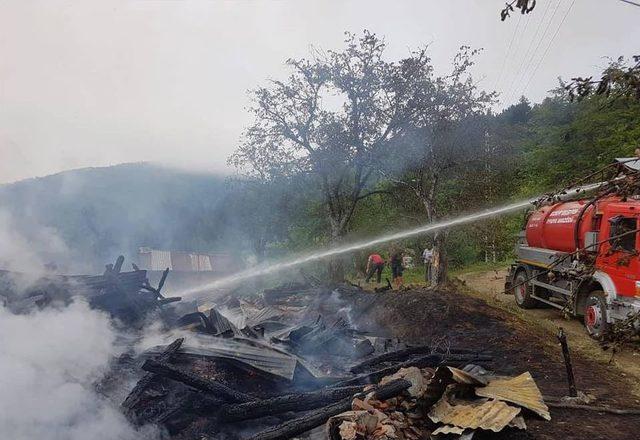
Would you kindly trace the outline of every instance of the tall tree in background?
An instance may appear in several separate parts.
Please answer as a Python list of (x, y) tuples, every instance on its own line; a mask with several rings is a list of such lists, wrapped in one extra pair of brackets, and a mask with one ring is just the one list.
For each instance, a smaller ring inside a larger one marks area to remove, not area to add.
[[(389, 62), (382, 59), (386, 44), (375, 35), (365, 31), (360, 38), (348, 33), (344, 51), (315, 52), (311, 60), (287, 60), (292, 73), (285, 81), (272, 81), (269, 87), (260, 88), (252, 92), (254, 123), (245, 133), (243, 143), (229, 161), (240, 168), (248, 169), (262, 179), (268, 180), (281, 176), (307, 174), (315, 176), (322, 195), (330, 227), (330, 242), (337, 242), (345, 235), (358, 203), (375, 192), (370, 189), (374, 176), (375, 165), (385, 153), (388, 143), (399, 136), (409, 125), (417, 111), (416, 105), (410, 105), (417, 89), (416, 82), (432, 69), (423, 50), (400, 62)], [(334, 261), (330, 267), (332, 279), (343, 278), (342, 266)]]
[[(416, 99), (411, 103), (417, 116), (411, 130), (396, 144), (397, 156), (402, 158), (388, 178), (415, 196), (423, 207), (427, 221), (432, 222), (456, 210), (450, 199), (461, 200), (461, 194), (449, 194), (451, 180), (462, 175), (464, 171), (479, 164), (480, 158), (486, 150), (487, 122), (486, 114), (495, 94), (479, 90), (469, 73), (476, 51), (463, 46), (454, 59), (452, 73), (438, 78), (430, 71), (426, 72), (417, 86)], [(432, 282), (439, 285), (446, 279), (447, 261), (445, 249), (446, 233), (438, 231), (434, 236), (434, 266)]]

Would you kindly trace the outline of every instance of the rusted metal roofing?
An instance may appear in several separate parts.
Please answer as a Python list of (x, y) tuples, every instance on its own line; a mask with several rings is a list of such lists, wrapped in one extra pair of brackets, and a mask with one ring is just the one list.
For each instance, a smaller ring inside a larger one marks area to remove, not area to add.
[(475, 389), (476, 395), (483, 397), (491, 398), (513, 403), (517, 405), (528, 409), (539, 415), (546, 420), (551, 419), (548, 407), (544, 403), (542, 395), (530, 373), (527, 372), (513, 378), (501, 379), (495, 379), (491, 381), (484, 387), (479, 387)]
[(429, 418), (436, 423), (442, 423), (448, 425), (452, 425), (460, 428), (481, 429), (498, 432), (507, 426), (521, 412), (520, 408), (510, 406), (503, 402), (498, 400), (483, 400), (466, 404), (461, 404), (451, 405), (448, 401), (445, 394), (432, 408), (429, 414)]

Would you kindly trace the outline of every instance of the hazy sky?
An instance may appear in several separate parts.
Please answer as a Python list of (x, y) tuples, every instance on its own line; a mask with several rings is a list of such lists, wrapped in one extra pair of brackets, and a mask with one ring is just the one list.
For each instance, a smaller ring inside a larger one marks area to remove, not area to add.
[[(243, 128), (248, 123), (246, 90), (285, 74), (283, 60), (306, 55), (311, 44), (325, 49), (340, 48), (344, 30), (359, 32), (366, 28), (387, 38), (389, 59), (405, 56), (411, 50), (428, 43), (436, 69), (444, 73), (458, 47), (463, 44), (485, 48), (474, 71), (484, 88), (499, 90), (508, 104), (523, 93), (536, 102), (557, 84), (556, 77), (596, 73), (607, 63), (604, 58), (640, 53), (640, 8), (615, 0), (541, 0), (529, 16), (515, 16), (502, 23), (498, 14), (505, 0), (341, 0), (296, 0), (176, 1), (172, 0), (106, 1), (5, 0), (0, 2), (0, 183), (76, 168), (136, 161), (155, 161), (210, 170), (224, 169), (227, 156), (236, 146)], [(505, 56), (515, 34), (509, 57)]]

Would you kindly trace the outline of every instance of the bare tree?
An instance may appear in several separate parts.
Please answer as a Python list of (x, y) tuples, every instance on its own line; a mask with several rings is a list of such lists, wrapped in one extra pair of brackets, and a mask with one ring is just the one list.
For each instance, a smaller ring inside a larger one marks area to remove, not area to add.
[[(344, 51), (315, 51), (311, 60), (287, 60), (292, 74), (284, 81), (271, 81), (271, 85), (252, 91), (254, 121), (245, 134), (242, 144), (230, 159), (230, 163), (249, 170), (266, 180), (279, 176), (310, 174), (316, 177), (322, 194), (330, 226), (330, 240), (335, 243), (345, 235), (359, 201), (376, 192), (371, 189), (376, 163), (385, 152), (387, 144), (402, 133), (417, 113), (416, 105), (410, 105), (417, 88), (415, 84), (430, 68), (424, 50), (401, 62), (389, 62), (382, 59), (386, 44), (374, 34), (366, 31), (360, 37), (347, 33)], [(333, 279), (343, 277), (341, 265), (334, 263), (331, 267)]]

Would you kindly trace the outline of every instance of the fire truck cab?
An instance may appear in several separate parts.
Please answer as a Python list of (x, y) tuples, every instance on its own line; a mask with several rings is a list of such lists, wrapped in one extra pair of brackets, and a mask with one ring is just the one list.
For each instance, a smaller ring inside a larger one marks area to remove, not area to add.
[[(585, 199), (555, 203), (541, 206), (529, 214), (524, 230), (520, 234), (516, 249), (516, 260), (510, 269), (505, 283), (506, 291), (513, 293), (517, 304), (523, 308), (532, 308), (545, 305), (560, 309), (574, 316), (582, 316), (588, 333), (595, 338), (602, 338), (614, 322), (627, 320), (632, 326), (637, 326), (637, 319), (640, 315), (640, 236), (637, 232), (640, 222), (640, 197), (611, 194)], [(632, 163), (640, 169), (640, 159)]]

